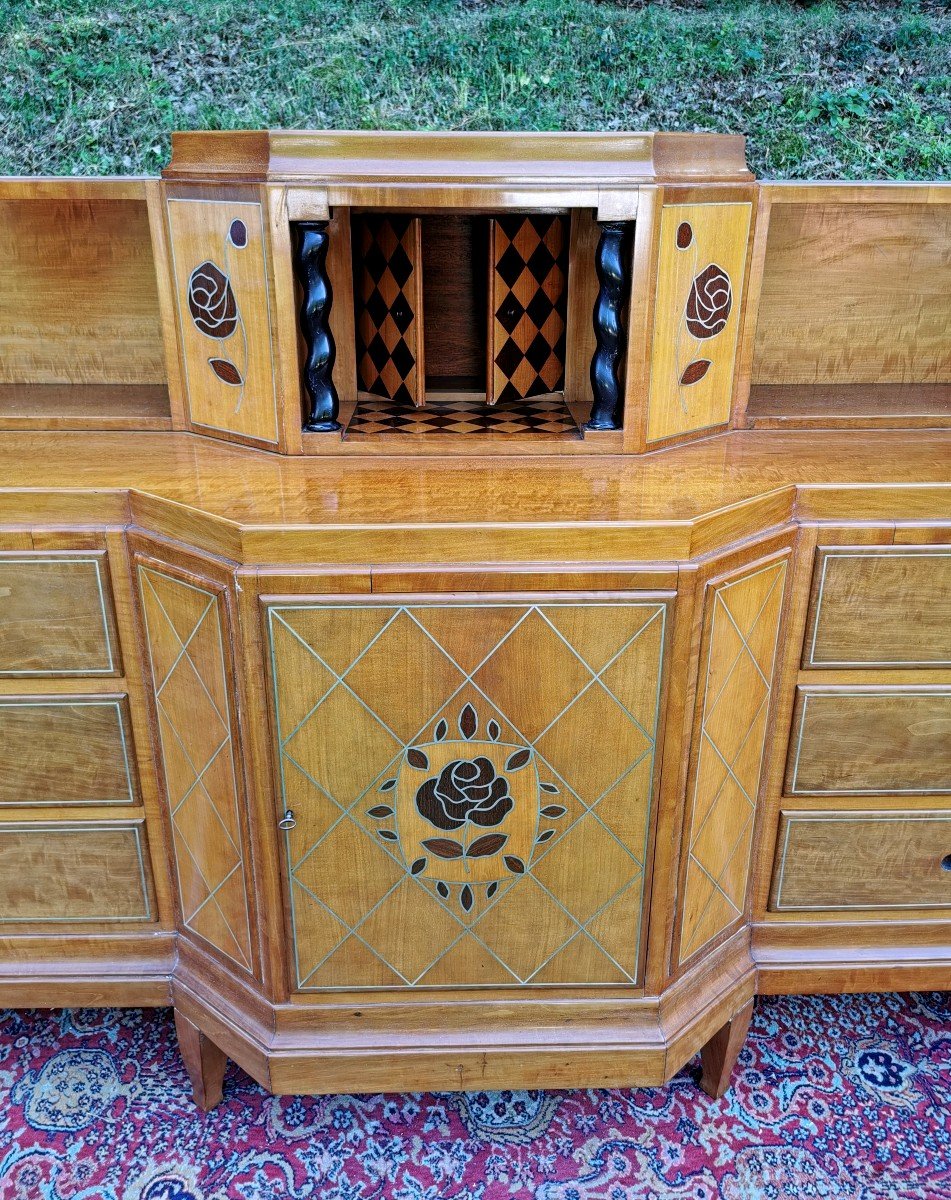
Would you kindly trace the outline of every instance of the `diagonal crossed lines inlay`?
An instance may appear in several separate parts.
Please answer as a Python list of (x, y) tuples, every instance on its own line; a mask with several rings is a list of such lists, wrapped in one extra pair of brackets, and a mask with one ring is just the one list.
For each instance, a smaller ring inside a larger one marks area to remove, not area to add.
[(786, 569), (785, 561), (778, 561), (716, 588), (713, 595), (698, 755), (694, 784), (680, 946), (680, 962), (687, 960), (742, 915), (748, 879), (756, 800), (760, 779)]
[[(287, 834), (296, 977), (300, 988), (632, 982), (637, 979), (644, 866), (649, 822), (665, 610), (661, 603), (598, 603), (375, 606), (283, 605), (268, 609), (284, 805), (294, 810), (298, 825)], [(430, 879), (413, 876), (401, 850), (399, 811), (385, 830), (368, 811), (385, 812), (397, 792), (380, 790), (398, 771), (408, 747), (431, 744), (438, 724), (453, 728), (466, 705), (505, 744), (530, 748), (545, 790), (531, 816), (541, 834), (523, 874), (504, 879), (486, 902), (465, 913), (451, 906)], [(555, 794), (562, 815), (547, 822), (540, 812)]]
[(219, 599), (215, 593), (140, 564), (139, 577), (153, 681), (181, 907), (184, 925), (244, 968), (252, 971), (250, 927), (241, 837)]

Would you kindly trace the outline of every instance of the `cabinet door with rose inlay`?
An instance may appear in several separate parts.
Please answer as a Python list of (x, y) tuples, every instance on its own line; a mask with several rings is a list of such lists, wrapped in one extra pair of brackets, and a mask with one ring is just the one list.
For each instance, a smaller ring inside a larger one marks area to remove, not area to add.
[(452, 603), (271, 602), (266, 611), (285, 825), (292, 933), (292, 985), (297, 989), (506, 985), (637, 984), (639, 975), (666, 611), (659, 599), (512, 601), (474, 598)]

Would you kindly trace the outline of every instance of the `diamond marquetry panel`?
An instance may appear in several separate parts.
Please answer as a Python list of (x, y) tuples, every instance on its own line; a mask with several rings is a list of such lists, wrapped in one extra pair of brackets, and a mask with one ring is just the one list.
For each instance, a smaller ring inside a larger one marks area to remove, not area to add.
[(538, 214), (530, 216), (516, 215), (493, 219), (490, 232), (492, 269), (490, 279), (491, 337), (488, 403), (505, 402), (560, 390), (564, 384), (568, 257), (568, 223), (565, 217)]
[(709, 617), (697, 762), (694, 771), (686, 874), (680, 933), (680, 960), (682, 964), (742, 916), (748, 884), (753, 825), (765, 743), (766, 725), (787, 567), (784, 560), (765, 565), (713, 588), (708, 600)]
[(287, 603), (268, 608), (274, 693), (280, 744), (283, 807), (293, 809), (296, 825), (286, 833), (294, 934), (295, 984), (300, 989), (412, 986), (635, 983), (637, 978), (663, 644), (664, 606), (655, 602), (517, 604), (484, 602), (404, 605)]
[(354, 219), (354, 242), (357, 265), (357, 365), (361, 390), (393, 400), (421, 405), (424, 401), (423, 347), (420, 318), (423, 310), (421, 288), (421, 228), (419, 218), (395, 215), (365, 215)]
[(139, 582), (158, 719), (162, 759), (172, 830), (180, 905), (185, 927), (250, 972), (253, 968), (245, 860), (243, 855), (220, 599), (218, 594), (151, 567), (139, 566)]

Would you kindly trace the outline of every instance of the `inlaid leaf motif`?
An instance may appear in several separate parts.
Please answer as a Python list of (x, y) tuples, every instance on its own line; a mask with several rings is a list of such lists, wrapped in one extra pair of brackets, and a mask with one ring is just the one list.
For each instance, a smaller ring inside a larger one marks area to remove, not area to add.
[(536, 840), (537, 843), (544, 843), (554, 836), (555, 830), (550, 829), (543, 832)]
[(417, 875), (425, 869), (427, 859), (424, 857), (419, 857), (411, 865), (410, 870), (412, 875)]
[(368, 815), (375, 818), (380, 819), (388, 817), (393, 815), (394, 811), (391, 807), (384, 805), (376, 805), (368, 810)]
[(489, 900), (495, 895), (498, 889), (498, 882), (493, 882), (488, 885), (486, 892), (486, 896)]
[(472, 842), (466, 851), (467, 857), (472, 858), (483, 857), (498, 853), (508, 841), (508, 834), (489, 834), (481, 837)]
[(421, 749), (414, 747), (407, 749), (407, 762), (413, 767), (420, 770), (427, 770), (429, 766), (429, 761), (427, 756)]
[(215, 374), (224, 382), (230, 385), (236, 386), (240, 386), (242, 382), (241, 376), (238, 370), (233, 363), (226, 359), (210, 358), (208, 362)]
[(503, 860), (506, 867), (512, 872), (516, 874), (522, 874), (525, 870), (524, 862), (519, 857), (512, 855), (504, 855)]
[(488, 722), (486, 729), (489, 739), (493, 741), (498, 741), (501, 735), (501, 729), (498, 723), (493, 719)]
[(446, 738), (448, 731), (448, 725), (445, 719), (440, 719), (435, 728), (434, 735), (436, 741), (441, 741)]
[(422, 841), (421, 845), (429, 852), (442, 859), (456, 859), (463, 856), (464, 850), (460, 843), (448, 838), (433, 838)]
[(396, 786), (397, 780), (395, 777), (386, 781), (380, 786), (379, 791), (384, 792), (391, 790)]
[(712, 364), (711, 360), (703, 359), (697, 359), (688, 364), (683, 373), (680, 379), (680, 385), (685, 386), (694, 384), (700, 381), (706, 374)]
[(510, 755), (504, 768), (509, 771), (515, 771), (525, 766), (531, 759), (531, 748), (522, 748)]
[(460, 903), (465, 912), (469, 912), (473, 905), (474, 899), (471, 887), (467, 884), (462, 889), (460, 896)]
[(449, 897), (450, 892), (448, 887), (444, 882), (440, 881), (436, 883), (436, 890), (439, 896), (445, 899)]
[(379, 830), (378, 833), (381, 838), (388, 841), (398, 841), (398, 836), (395, 832), (388, 830)]
[(567, 810), (564, 806), (558, 805), (548, 805), (541, 809), (541, 815), (550, 819), (557, 819), (564, 815)]
[(478, 725), (478, 720), (477, 715), (473, 707), (467, 703), (462, 710), (459, 719), (459, 727), (462, 734), (467, 740), (471, 739), (477, 731)]
[(542, 790), (551, 794), (559, 794), (559, 788), (551, 783), (549, 782), (544, 782), (540, 784), (541, 790)]

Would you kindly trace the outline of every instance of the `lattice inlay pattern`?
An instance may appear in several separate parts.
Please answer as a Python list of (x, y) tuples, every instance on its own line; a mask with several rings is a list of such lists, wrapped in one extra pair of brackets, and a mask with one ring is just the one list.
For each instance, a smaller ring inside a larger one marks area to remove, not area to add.
[(358, 252), (361, 269), (358, 281), (360, 302), (357, 315), (357, 364), (360, 386), (366, 391), (403, 403), (420, 402), (418, 299), (419, 219), (395, 215), (365, 215), (358, 220), (356, 231)]
[(297, 988), (555, 984), (632, 984), (637, 978), (665, 617), (664, 605), (646, 602), (589, 604), (281, 605), (268, 609), (284, 806), (295, 813), (296, 827), (285, 834), (294, 938), (294, 971)]
[(475, 435), (547, 434), (551, 436), (567, 436), (580, 439), (580, 430), (561, 396), (540, 398), (502, 401), (491, 407), (481, 400), (458, 400), (430, 402), (424, 408), (394, 401), (360, 400), (347, 427), (346, 438), (351, 441), (366, 437), (418, 436), (424, 434)]
[(785, 561), (778, 561), (714, 589), (708, 641), (699, 746), (690, 817), (689, 848), (680, 940), (680, 962), (684, 962), (742, 916), (748, 882), (756, 800), (760, 780), (786, 570)]
[(245, 969), (252, 971), (250, 923), (235, 774), (234, 752), (219, 598), (215, 593), (151, 568), (139, 566), (139, 584), (145, 618), (172, 831), (180, 901), (185, 926)]

